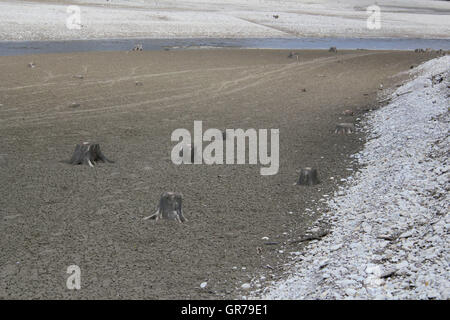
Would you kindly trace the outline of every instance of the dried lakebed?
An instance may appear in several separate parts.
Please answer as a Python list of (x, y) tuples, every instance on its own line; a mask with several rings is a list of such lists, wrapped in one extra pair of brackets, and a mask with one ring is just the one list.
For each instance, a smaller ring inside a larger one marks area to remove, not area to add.
[[(381, 83), (385, 89), (392, 87), (408, 78), (403, 72), (433, 56), (411, 52), (366, 51), (299, 51), (298, 59), (289, 59), (287, 50), (223, 49), (211, 50), (67, 53), (0, 57), (0, 234), (0, 298), (54, 298), (211, 299), (234, 298), (240, 294), (241, 286), (263, 272), (269, 281), (281, 277), (289, 251), (282, 248), (284, 243), (305, 237), (306, 228), (322, 213), (312, 209), (326, 195), (331, 196), (338, 186), (357, 166), (349, 161), (349, 155), (358, 152), (363, 145), (364, 135), (360, 130), (346, 136), (333, 133), (338, 122), (357, 122), (367, 110), (376, 107)], [(275, 176), (260, 176), (260, 166), (242, 165), (196, 165), (176, 166), (170, 161), (171, 133), (178, 128), (191, 129), (195, 120), (202, 120), (206, 128), (280, 128), (280, 170)], [(181, 192), (183, 196), (183, 214), (188, 221), (184, 223), (142, 220), (155, 212), (160, 196), (165, 191)], [(99, 143), (102, 152), (115, 163), (100, 163), (93, 168), (86, 165), (74, 166), (67, 163), (76, 145), (86, 141)], [(317, 167), (321, 184), (312, 186), (293, 186), (299, 178), (300, 168)], [(81, 290), (72, 291), (66, 288), (67, 267), (74, 264), (81, 268)], [(303, 243), (291, 245), (293, 251), (301, 249)], [(342, 115), (349, 108), (355, 115)]]

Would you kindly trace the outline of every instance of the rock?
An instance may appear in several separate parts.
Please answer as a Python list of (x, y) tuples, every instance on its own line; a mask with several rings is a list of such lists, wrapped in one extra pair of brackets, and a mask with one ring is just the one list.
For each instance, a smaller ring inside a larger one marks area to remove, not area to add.
[(353, 116), (354, 114), (355, 113), (351, 110), (347, 109), (348, 110), (344, 110), (342, 113), (342, 115), (347, 116)]
[(248, 283), (245, 283), (241, 285), (241, 289), (245, 290), (249, 290), (251, 287), (252, 286)]
[(376, 265), (368, 265), (365, 270), (366, 273), (368, 274), (372, 274), (378, 277), (382, 275), (383, 271), (381, 267), (382, 266)]
[(330, 251), (335, 251), (341, 248), (342, 246), (342, 244), (336, 244), (338, 245), (334, 245), (330, 247)]
[(372, 226), (369, 224), (365, 222), (363, 222), (362, 225), (363, 231), (366, 233), (371, 233), (372, 229)]
[(391, 268), (386, 270), (380, 275), (380, 278), (388, 278), (394, 275), (397, 271), (397, 269), (395, 268)]
[(207, 287), (207, 282), (203, 282), (200, 284), (200, 288), (201, 288), (203, 289)]
[(396, 264), (395, 266), (397, 270), (402, 270), (408, 267), (409, 265), (410, 264), (406, 261), (402, 261), (402, 262)]
[(384, 284), (385, 283), (384, 279), (382, 279), (374, 275), (371, 275), (365, 279), (364, 283), (369, 287), (378, 287)]
[(346, 295), (351, 296), (355, 296), (357, 292), (355, 289), (351, 288), (346, 288), (348, 289), (344, 289), (346, 290), (344, 291)]

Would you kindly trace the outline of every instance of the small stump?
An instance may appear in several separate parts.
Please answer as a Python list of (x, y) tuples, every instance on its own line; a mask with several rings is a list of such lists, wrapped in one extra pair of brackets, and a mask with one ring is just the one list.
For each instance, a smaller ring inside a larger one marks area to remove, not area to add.
[(75, 165), (82, 164), (86, 164), (93, 167), (95, 162), (99, 161), (113, 163), (113, 162), (105, 157), (101, 151), (99, 144), (86, 142), (81, 143), (83, 144), (78, 144), (76, 147), (72, 157), (69, 163)]
[(354, 124), (350, 123), (339, 123), (336, 125), (335, 132), (337, 134), (350, 134), (354, 132), (355, 131), (355, 127)]
[(181, 193), (171, 192), (164, 192), (161, 196), (157, 209), (156, 213), (144, 218), (144, 220), (151, 219), (157, 220), (160, 219), (174, 220), (180, 223), (188, 220), (183, 216), (182, 205), (182, 197), (183, 197)]
[(316, 169), (310, 167), (306, 167), (301, 169), (300, 174), (299, 181), (298, 179), (297, 185), (315, 185), (320, 183), (319, 179), (318, 178), (318, 174)]
[(329, 50), (329, 52), (336, 53), (337, 53), (337, 48), (335, 47), (330, 47)]

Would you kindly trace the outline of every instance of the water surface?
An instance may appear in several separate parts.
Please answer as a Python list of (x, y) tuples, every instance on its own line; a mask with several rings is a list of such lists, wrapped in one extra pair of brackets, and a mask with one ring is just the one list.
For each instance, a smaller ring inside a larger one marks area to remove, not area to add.
[(240, 38), (236, 39), (216, 38), (190, 38), (188, 39), (107, 39), (85, 40), (53, 41), (0, 41), (0, 56), (32, 54), (101, 51), (123, 51), (130, 50), (136, 44), (142, 44), (145, 50), (152, 50), (202, 48), (249, 48), (272, 49), (327, 49), (332, 46), (342, 49), (394, 50), (413, 50), (417, 48), (426, 48), (450, 50), (450, 39), (443, 39), (383, 38)]

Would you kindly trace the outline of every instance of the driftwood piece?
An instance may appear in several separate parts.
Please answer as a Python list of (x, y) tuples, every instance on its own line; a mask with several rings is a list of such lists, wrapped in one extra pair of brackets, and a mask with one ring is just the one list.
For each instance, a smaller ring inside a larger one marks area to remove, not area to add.
[(157, 209), (157, 211), (153, 214), (144, 218), (144, 220), (151, 219), (157, 220), (162, 219), (174, 220), (181, 223), (188, 220), (183, 216), (182, 205), (182, 197), (183, 197), (181, 193), (171, 192), (164, 192), (161, 196)]
[(293, 240), (288, 243), (290, 244), (294, 244), (303, 242), (316, 240), (320, 240), (327, 235), (331, 233), (331, 231), (327, 230), (325, 230), (318, 233), (312, 235), (308, 235), (302, 238), (297, 240)]
[[(396, 97), (398, 97), (414, 92), (411, 90), (406, 91), (401, 93), (396, 93)], [(393, 99), (393, 97), (388, 97), (388, 98), (378, 101), (378, 103), (382, 103), (387, 102)]]
[(95, 143), (83, 142), (82, 144), (78, 144), (76, 147), (71, 159), (70, 159), (69, 163), (75, 165), (82, 164), (86, 164), (92, 167), (94, 166), (95, 162), (100, 161), (104, 163), (105, 162), (113, 163), (114, 162), (105, 157), (101, 151), (100, 145)]
[(355, 127), (354, 124), (350, 123), (339, 123), (336, 125), (335, 132), (337, 134), (350, 134), (354, 132), (355, 131)]
[(299, 181), (298, 179), (297, 185), (312, 185), (319, 184), (320, 182), (318, 178), (318, 174), (316, 169), (310, 167), (306, 167), (301, 169), (300, 174)]
[(354, 112), (352, 110), (348, 109), (344, 110), (342, 113), (342, 115), (347, 116), (353, 116), (354, 114)]

